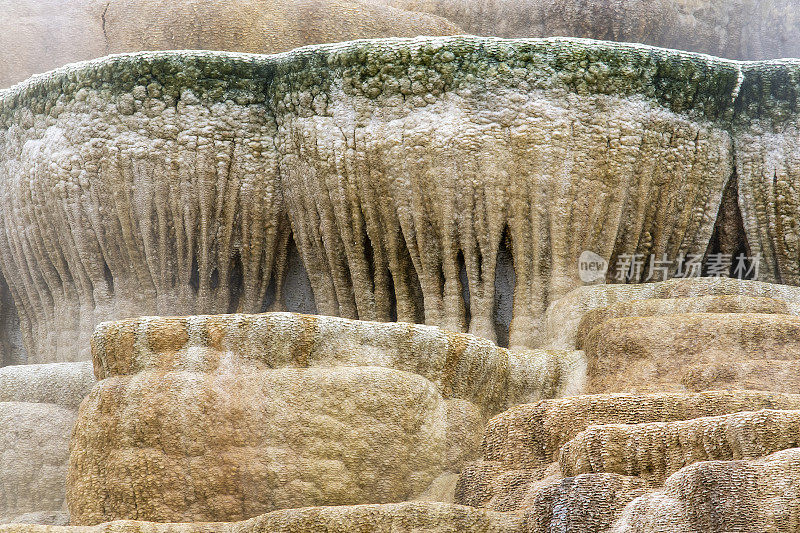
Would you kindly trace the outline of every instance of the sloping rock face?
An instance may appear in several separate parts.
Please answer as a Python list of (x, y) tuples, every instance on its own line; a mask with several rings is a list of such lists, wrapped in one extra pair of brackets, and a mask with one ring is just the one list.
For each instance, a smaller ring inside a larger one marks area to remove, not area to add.
[(619, 0), (612, 2), (600, 0), (498, 0), (490, 2), (485, 0), (371, 0), (375, 3), (434, 14), (448, 19), (470, 34), (515, 38), (562, 36), (581, 37), (615, 41), (636, 42), (738, 59), (763, 59), (799, 56), (800, 52), (800, 20), (795, 2), (791, 0)]
[(4, 15), (0, 24), (0, 88), (7, 87), (28, 77), (73, 62), (92, 59), (115, 53), (149, 50), (215, 50), (239, 52), (270, 53), (282, 52), (305, 45), (369, 38), (431, 36), (464, 33), (460, 28), (442, 17), (358, 0), (266, 0), (234, 0), (222, 2), (210, 0), (77, 0), (67, 3), (54, 0), (2, 0), (0, 10)]
[(464, 463), (476, 457), (486, 417), (527, 398), (541, 396), (559, 376), (544, 375), (535, 358), (516, 355), (479, 338), (421, 326), (356, 322), (334, 318), (284, 314), (175, 318), (149, 317), (100, 325), (93, 341), (95, 372), (101, 380), (82, 405), (71, 445), (67, 492), (72, 523), (93, 524), (116, 519), (193, 522), (242, 520), (279, 508), (402, 501), (418, 497), (442, 474), (459, 471)]
[(144, 54), (112, 58), (58, 71), (7, 91), (2, 97), (0, 196), (6, 207), (0, 219), (0, 261), (16, 303), (30, 362), (83, 359), (90, 331), (100, 320), (136, 315), (285, 309), (284, 279), (292, 243), (296, 242), (319, 313), (350, 318), (420, 322), (471, 332), (513, 347), (537, 346), (545, 307), (579, 284), (574, 265), (586, 248), (612, 258), (621, 253), (705, 253), (725, 184), (733, 173), (732, 140), (729, 126), (743, 72), (739, 63), (636, 46), (567, 40), (509, 41), (473, 38), (376, 41), (312, 48), (272, 57), (203, 53)]
[(68, 461), (68, 445), (71, 431), (77, 415), (76, 411), (52, 404), (9, 402), (0, 402), (0, 447), (3, 451), (0, 460), (0, 523), (24, 521), (29, 518), (38, 521), (49, 518), (55, 523), (66, 524), (64, 484), (66, 477)]
[(540, 345), (563, 349), (583, 348), (585, 339), (593, 328), (612, 318), (633, 317), (648, 317), (694, 313), (770, 313), (800, 315), (800, 288), (786, 285), (720, 277), (673, 279), (662, 282), (635, 284), (597, 285), (580, 287), (552, 304), (547, 310), (544, 320), (544, 331)]

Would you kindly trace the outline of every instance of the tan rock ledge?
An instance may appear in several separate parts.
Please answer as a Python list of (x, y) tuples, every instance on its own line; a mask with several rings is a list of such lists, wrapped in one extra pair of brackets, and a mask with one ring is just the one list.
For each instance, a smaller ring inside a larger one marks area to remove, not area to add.
[(0, 532), (5, 533), (268, 533), (350, 533), (356, 531), (380, 533), (415, 533), (422, 531), (437, 533), (511, 533), (525, 531), (522, 517), (463, 506), (438, 503), (407, 502), (395, 504), (315, 507), (276, 511), (244, 521), (232, 523), (159, 523), (135, 521), (115, 521), (93, 526), (58, 527), (35, 525), (0, 525)]
[(277, 509), (310, 506), (397, 502), (422, 497), (441, 475), (452, 479), (465, 463), (477, 457), (486, 417), (522, 400), (554, 394), (573, 370), (573, 360), (580, 352), (528, 352), (516, 354), (475, 336), (404, 323), (389, 324), (285, 313), (180, 317), (145, 317), (101, 324), (93, 337), (92, 348), (97, 377), (101, 379), (81, 406), (71, 443), (67, 495), (71, 519), (74, 524), (93, 524), (122, 518), (166, 522), (237, 521)]

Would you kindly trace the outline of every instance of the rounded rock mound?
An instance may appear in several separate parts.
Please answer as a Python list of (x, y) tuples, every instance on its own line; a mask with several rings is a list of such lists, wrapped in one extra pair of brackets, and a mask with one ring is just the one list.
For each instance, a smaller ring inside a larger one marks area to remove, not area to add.
[(246, 519), (277, 509), (327, 505), (400, 502), (419, 497), (442, 475), (453, 478), (467, 460), (475, 459), (486, 418), (514, 403), (552, 393), (552, 366), (526, 354), (517, 355), (477, 337), (408, 324), (385, 324), (283, 313), (179, 317), (148, 317), (101, 324), (93, 339), (94, 365), (99, 382), (82, 404), (71, 443), (67, 495), (71, 519), (74, 524), (96, 524), (110, 520), (127, 519), (166, 522), (233, 521)]

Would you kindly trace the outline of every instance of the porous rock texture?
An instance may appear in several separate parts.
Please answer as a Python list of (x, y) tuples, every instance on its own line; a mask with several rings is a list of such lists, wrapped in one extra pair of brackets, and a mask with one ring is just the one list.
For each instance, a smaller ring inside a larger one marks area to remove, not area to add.
[(777, 452), (762, 458), (753, 460), (713, 461), (698, 462), (679, 471), (667, 479), (662, 490), (642, 496), (629, 504), (618, 521), (609, 531), (616, 533), (636, 533), (753, 532), (757, 531), (786, 532), (797, 531), (800, 526), (800, 515), (798, 487), (800, 480), (800, 447)]
[(274, 511), (245, 521), (230, 523), (159, 523), (135, 521), (115, 521), (93, 526), (49, 527), (34, 525), (20, 525), (0, 526), (0, 532), (7, 533), (221, 533), (305, 533), (309, 532), (332, 533), (370, 532), (383, 533), (415, 533), (421, 531), (429, 531), (435, 533), (502, 533), (524, 531), (522, 517), (456, 505), (432, 503), (408, 502), (394, 504), (317, 507)]
[(281, 508), (404, 501), (420, 495), (442, 474), (459, 471), (464, 462), (476, 458), (485, 417), (527, 398), (554, 394), (560, 377), (535, 358), (509, 352), (483, 339), (424, 326), (356, 322), (343, 319), (278, 313), (261, 315), (233, 315), (178, 318), (145, 317), (100, 325), (93, 339), (94, 367), (100, 381), (82, 405), (71, 444), (67, 492), (72, 523), (93, 524), (116, 519), (167, 521), (236, 521)]
[(595, 327), (608, 320), (616, 318), (633, 317), (653, 317), (691, 313), (766, 313), (789, 314), (788, 306), (785, 301), (772, 298), (737, 295), (724, 295), (720, 296), (701, 296), (682, 298), (653, 298), (620, 302), (590, 311), (584, 315), (578, 326), (575, 342), (577, 349), (583, 349), (585, 341)]
[(264, 53), (275, 53), (310, 44), (380, 37), (412, 37), (420, 35), (470, 34), (512, 38), (566, 36), (641, 43), (738, 59), (761, 59), (800, 56), (800, 21), (795, 0), (619, 0), (614, 2), (569, 0), (295, 0), (184, 0), (167, 2), (162, 0), (82, 0), (65, 3), (54, 0), (2, 0), (0, 7), (0, 88), (30, 76), (72, 62), (91, 59), (113, 53), (149, 50), (201, 49)]
[(217, 50), (239, 52), (270, 53), (282, 52), (304, 45), (383, 37), (414, 37), (420, 35), (450, 35), (464, 32), (448, 20), (431, 14), (401, 9), (360, 0), (91, 0), (1, 0), (0, 6), (0, 80), (0, 89), (31, 76), (69, 63), (96, 58), (115, 53), (149, 50)]
[[(296, 242), (319, 313), (371, 320), (404, 320), (471, 332), (513, 347), (534, 347), (540, 342), (541, 316), (547, 305), (580, 284), (575, 267), (579, 254), (588, 248), (613, 259), (620, 253), (704, 253), (711, 237), (722, 192), (734, 169), (730, 124), (744, 70), (742, 63), (639, 46), (564, 39), (509, 41), (471, 37), (371, 41), (307, 48), (272, 57), (197, 52), (149, 53), (115, 57), (62, 69), (10, 89), (0, 96), (0, 200), (0, 261), (16, 303), (30, 363), (83, 359), (90, 331), (100, 320), (145, 314), (281, 310), (288, 249)], [(794, 65), (755, 65), (748, 72), (760, 73), (759, 68), (790, 72)]]
[(668, 476), (686, 466), (699, 461), (758, 458), (780, 450), (797, 447), (800, 442), (800, 410), (760, 410), (671, 422), (657, 422), (630, 424), (611, 424), (591, 426), (561, 447), (558, 455), (562, 474), (568, 477), (583, 473), (606, 472), (637, 476), (658, 485), (663, 483)]
[(587, 362), (587, 392), (682, 390), (691, 388), (693, 381), (707, 372), (728, 378), (728, 388), (742, 388), (732, 377), (741, 372), (741, 364), (764, 364), (779, 370), (750, 376), (750, 388), (770, 390), (780, 386), (775, 377), (784, 377), (790, 380), (784, 384), (790, 389), (800, 390), (800, 380), (791, 375), (791, 369), (796, 368), (800, 353), (800, 317), (794, 315), (741, 313), (687, 313), (663, 316), (614, 318), (605, 321), (591, 330), (584, 343)]
[(581, 37), (615, 41), (636, 42), (738, 59), (763, 59), (785, 57), (797, 57), (800, 53), (800, 18), (795, 0), (503, 0), (370, 0), (375, 3), (437, 15), (448, 19), (470, 34), (513, 38), (562, 36)]
[[(584, 348), (587, 366), (584, 392), (626, 391), (615, 394), (581, 395), (516, 406), (490, 419), (484, 435), (482, 459), (463, 468), (455, 490), (455, 502), (520, 515), (528, 531), (628, 531), (632, 532), (795, 531), (798, 517), (793, 502), (796, 478), (800, 395), (780, 393), (799, 391), (795, 376), (798, 363), (795, 342), (798, 327), (796, 288), (756, 281), (702, 278), (639, 285), (582, 287), (550, 306), (546, 319), (546, 339), (557, 346)], [(686, 392), (711, 388), (740, 389)]]
[(59, 363), (47, 364), (17, 365), (0, 368), (0, 402), (49, 403), (72, 409), (77, 410), (84, 397), (88, 395), (96, 380), (94, 376), (91, 362), (79, 362), (75, 363)]

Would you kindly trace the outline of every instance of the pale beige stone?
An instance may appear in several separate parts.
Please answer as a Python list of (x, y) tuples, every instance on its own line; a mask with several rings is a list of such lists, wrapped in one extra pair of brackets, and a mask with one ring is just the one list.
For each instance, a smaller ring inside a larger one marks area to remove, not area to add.
[(80, 362), (76, 363), (64, 363), (21, 365), (9, 366), (0, 368), (0, 402), (14, 402), (49, 403), (76, 410), (85, 396), (89, 393), (96, 380), (94, 376), (91, 362)]
[(582, 474), (553, 482), (539, 492), (530, 508), (525, 512), (526, 524), (526, 531), (532, 533), (549, 533), (553, 531), (592, 532), (601, 532), (607, 530), (629, 502), (649, 491), (649, 485), (641, 478), (611, 474)]
[(542, 401), (532, 404), (518, 405), (492, 418), (486, 427), (483, 445), (484, 459), (491, 461), (498, 461), (507, 468), (531, 468), (542, 467), (558, 459), (560, 447), (591, 426), (609, 424), (632, 424), (650, 422), (668, 422), (763, 409), (800, 410), (800, 394), (783, 394), (764, 391), (709, 391), (697, 393), (614, 394), (586, 395)]
[[(749, 298), (766, 298), (783, 301), (789, 314), (800, 315), (800, 288), (754, 280), (743, 280), (719, 277), (672, 279), (666, 281), (650, 283), (595, 285), (579, 287), (555, 302), (549, 307), (544, 319), (544, 333), (540, 342), (542, 346), (574, 350), (581, 322), (586, 315), (595, 310), (618, 305), (640, 306), (645, 309), (652, 306), (661, 307), (665, 310), (676, 304), (675, 312), (697, 312), (707, 302), (715, 301), (708, 296), (726, 296)], [(647, 303), (642, 300), (686, 299), (687, 298), (703, 298), (696, 300), (687, 300), (674, 304), (667, 302)], [(650, 316), (656, 315), (655, 310), (644, 314)]]
[(393, 502), (437, 498), (452, 500), (454, 477), (466, 463), (477, 458), (486, 417), (527, 398), (551, 394), (560, 377), (555, 352), (514, 354), (484, 339), (421, 325), (353, 321), (339, 318), (281, 313), (179, 317), (144, 317), (100, 324), (91, 343), (96, 374), (100, 381), (82, 404), (71, 445), (67, 495), (71, 518), (74, 524), (91, 524), (120, 519), (187, 522), (243, 520), (275, 509), (311, 506)]
[[(450, 434), (447, 403), (428, 379), (382, 367), (227, 371), (203, 373), (185, 371), (145, 372), (126, 378), (114, 377), (101, 381), (83, 405), (72, 443), (67, 491), (71, 520), (76, 524), (92, 524), (119, 519), (188, 522), (243, 520), (278, 508), (404, 501), (422, 493), (441, 472), (459, 470), (461, 461), (475, 457), (481, 432), (456, 440)], [(469, 424), (480, 429), (480, 412), (473, 405)]]
[(438, 533), (511, 533), (524, 531), (521, 517), (462, 506), (438, 503), (409, 502), (396, 504), (316, 507), (276, 511), (241, 522), (229, 523), (162, 523), (127, 521), (115, 521), (93, 526), (54, 527), (33, 525), (0, 525), (0, 532), (7, 533), (218, 533), (304, 533), (310, 532), (329, 533), (349, 533), (355, 531), (383, 533), (415, 533), (423, 530)]
[[(482, 459), (463, 469), (454, 495), (457, 503), (501, 511), (524, 511), (538, 528), (551, 527), (577, 527), (594, 517), (607, 525), (621, 510), (623, 505), (643, 492), (642, 488), (650, 485), (646, 479), (614, 477), (630, 472), (619, 472), (611, 476), (585, 477), (576, 485), (573, 476), (573, 471), (563, 471), (558, 462), (560, 449), (574, 438), (593, 428), (611, 424), (623, 425), (650, 422), (699, 421), (708, 416), (763, 409), (797, 409), (800, 405), (800, 395), (747, 391), (710, 391), (696, 394), (674, 393), (585, 395), (516, 406), (492, 418), (484, 434)], [(549, 511), (550, 494), (554, 499), (566, 498), (573, 488), (589, 502), (586, 507), (570, 507), (565, 500), (556, 504), (565, 510), (561, 521)], [(662, 451), (655, 439), (644, 441), (629, 441), (631, 454), (652, 455), (655, 463), (665, 461), (658, 456)]]
[(31, 76), (70, 63), (96, 58), (115, 53), (149, 50), (224, 50), (237, 52), (273, 53), (286, 51), (303, 45), (382, 37), (412, 37), (420, 35), (445, 35), (463, 33), (457, 26), (442, 17), (358, 0), (183, 0), (177, 1), (149, 0), (2, 0), (0, 7), (0, 89)]
[(773, 298), (757, 297), (742, 295), (723, 295), (721, 296), (700, 296), (680, 298), (653, 298), (620, 302), (590, 311), (583, 316), (578, 326), (575, 340), (577, 349), (583, 349), (584, 341), (594, 327), (609, 319), (633, 316), (653, 316), (672, 315), (684, 313), (765, 313), (788, 314), (789, 308), (785, 301)]
[(618, 41), (636, 42), (739, 59), (763, 59), (785, 57), (797, 57), (800, 53), (800, 23), (795, 2), (789, 0), (493, 0), (370, 0), (375, 3), (442, 16), (462, 27), (466, 33), (504, 37), (534, 37), (569, 36)]
[(321, 368), (375, 366), (395, 369), (419, 375), (431, 381), (445, 398), (457, 398), (471, 402), (487, 415), (493, 415), (512, 405), (559, 395), (571, 382), (580, 378), (581, 367), (580, 352), (549, 350), (509, 351), (479, 337), (443, 330), (435, 327), (402, 323), (381, 323), (287, 313), (266, 313), (257, 315), (230, 315), (175, 317), (144, 317), (100, 324), (91, 340), (95, 373), (98, 378), (133, 375), (142, 372), (208, 372), (212, 373), (292, 367), (299, 368)]
[[(146, 53), (97, 61), (52, 73), (3, 93), (0, 114), (0, 202), (0, 264), (17, 305), (30, 363), (83, 359), (91, 329), (102, 320), (141, 315), (282, 309), (289, 242), (296, 242), (319, 313), (367, 320), (420, 322), (472, 333), (518, 348), (536, 347), (541, 335), (541, 318), (546, 306), (580, 284), (575, 266), (580, 253), (588, 248), (609, 257), (616, 253), (704, 253), (711, 237), (722, 192), (734, 164), (726, 117), (741, 77), (740, 63), (638, 46), (563, 39), (519, 41), (454, 37), (373, 41), (313, 47), (270, 57), (205, 52)], [(48, 223), (29, 224), (39, 213), (48, 213)]]
[(74, 410), (50, 404), (15, 402), (0, 402), (0, 523), (33, 519), (56, 523), (64, 521), (66, 508), (64, 490), (69, 454), (68, 443), (76, 415)]

